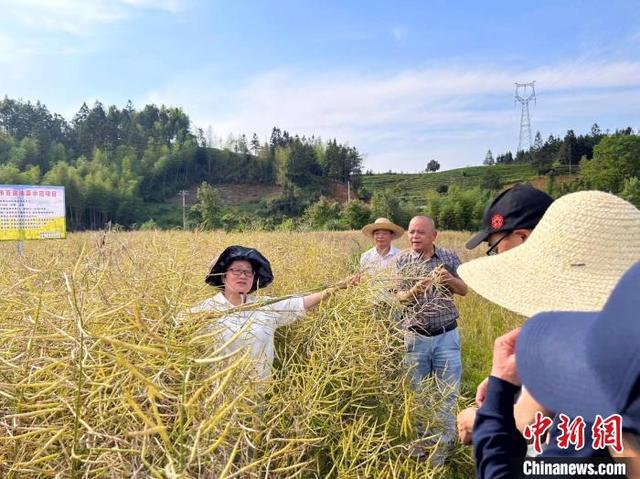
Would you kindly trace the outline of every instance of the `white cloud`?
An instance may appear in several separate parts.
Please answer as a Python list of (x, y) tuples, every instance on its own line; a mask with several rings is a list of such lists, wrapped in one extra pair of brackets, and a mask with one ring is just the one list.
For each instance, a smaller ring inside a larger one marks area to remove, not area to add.
[(69, 33), (75, 35), (85, 35), (91, 33), (91, 29), (98, 25), (121, 21), (129, 17), (135, 9), (156, 9), (171, 12), (177, 12), (182, 8), (185, 0), (32, 0), (0, 0), (0, 10), (6, 18), (12, 18), (21, 24), (30, 28)]
[[(515, 147), (519, 114), (513, 103), (514, 81), (537, 81), (538, 104), (533, 113), (533, 130), (541, 129), (544, 135), (563, 131), (544, 131), (545, 124), (578, 129), (577, 121), (598, 121), (602, 118), (619, 115), (621, 124), (629, 123), (623, 118), (640, 108), (640, 62), (582, 63), (555, 65), (526, 70), (478, 66), (433, 68), (375, 75), (355, 72), (319, 72), (280, 70), (256, 74), (240, 85), (217, 86), (210, 73), (205, 71), (182, 74), (141, 100), (182, 106), (198, 126), (212, 125), (217, 136), (256, 132), (264, 138), (275, 125), (295, 133), (337, 138), (355, 145), (367, 155), (367, 165), (377, 170), (388, 170), (388, 155), (395, 154), (394, 168), (420, 169), (426, 146), (447, 167), (461, 166), (469, 162), (461, 154), (481, 157), (489, 147), (495, 152)], [(630, 89), (635, 90), (635, 96), (624, 92)]]

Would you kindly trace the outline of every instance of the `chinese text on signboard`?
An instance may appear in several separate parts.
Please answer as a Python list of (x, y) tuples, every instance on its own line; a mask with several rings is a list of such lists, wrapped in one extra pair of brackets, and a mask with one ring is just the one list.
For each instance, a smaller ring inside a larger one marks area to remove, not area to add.
[(56, 186), (1, 185), (0, 185), (0, 240), (57, 239), (66, 237), (65, 206), (64, 187)]

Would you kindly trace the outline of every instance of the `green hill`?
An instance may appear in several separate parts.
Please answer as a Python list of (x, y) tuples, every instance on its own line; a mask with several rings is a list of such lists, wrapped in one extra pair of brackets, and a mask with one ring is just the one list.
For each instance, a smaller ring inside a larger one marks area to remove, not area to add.
[(427, 190), (436, 190), (443, 185), (450, 187), (454, 185), (466, 187), (480, 186), (486, 171), (489, 167), (498, 173), (503, 184), (514, 183), (524, 181), (532, 181), (538, 178), (537, 172), (529, 164), (508, 164), (504, 165), (467, 167), (434, 173), (402, 174), (387, 173), (383, 174), (365, 175), (361, 177), (363, 186), (373, 194), (378, 190), (390, 188), (396, 191), (403, 200), (412, 200), (421, 199)]

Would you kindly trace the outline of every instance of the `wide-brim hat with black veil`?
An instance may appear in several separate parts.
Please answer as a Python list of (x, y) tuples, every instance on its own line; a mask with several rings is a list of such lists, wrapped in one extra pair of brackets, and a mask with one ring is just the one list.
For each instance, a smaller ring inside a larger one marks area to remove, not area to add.
[(223, 275), (229, 267), (234, 261), (241, 260), (250, 262), (254, 271), (254, 276), (252, 286), (249, 292), (268, 286), (274, 279), (270, 263), (257, 249), (237, 245), (233, 245), (225, 249), (216, 260), (206, 277), (205, 282), (213, 286), (222, 287), (224, 284), (223, 279)]

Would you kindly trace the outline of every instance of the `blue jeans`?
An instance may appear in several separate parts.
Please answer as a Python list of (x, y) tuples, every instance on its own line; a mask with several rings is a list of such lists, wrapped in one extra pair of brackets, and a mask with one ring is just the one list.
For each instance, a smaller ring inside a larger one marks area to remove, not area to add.
[[(409, 374), (413, 387), (418, 391), (424, 379), (431, 375), (435, 376), (435, 383), (438, 389), (437, 393), (444, 396), (441, 408), (437, 412), (437, 417), (442, 418), (444, 430), (440, 440), (441, 444), (453, 444), (456, 434), (455, 409), (460, 387), (462, 368), (460, 349), (460, 337), (458, 328), (439, 335), (430, 337), (414, 333), (410, 331), (405, 331), (405, 364), (410, 369)], [(417, 431), (422, 434), (427, 431)], [(434, 434), (435, 430), (428, 433)]]

